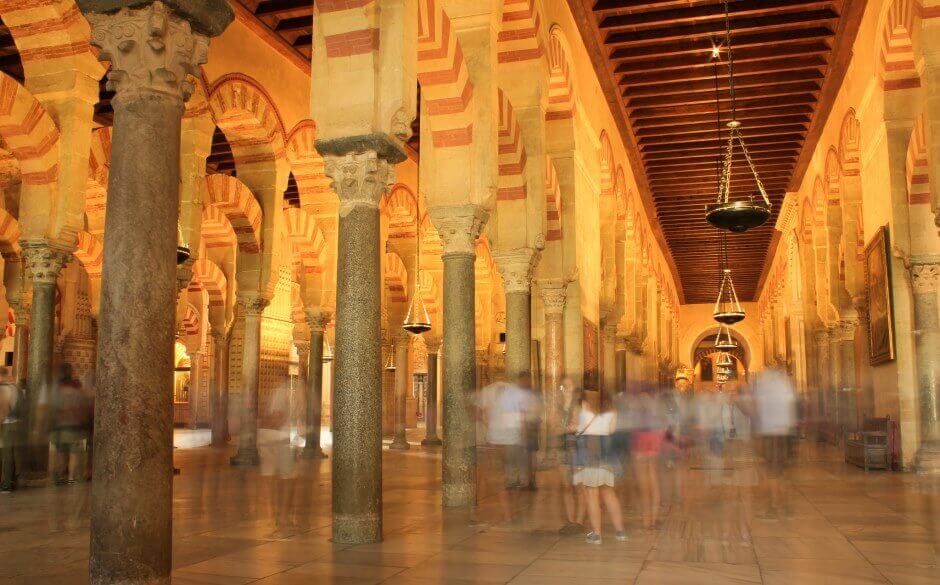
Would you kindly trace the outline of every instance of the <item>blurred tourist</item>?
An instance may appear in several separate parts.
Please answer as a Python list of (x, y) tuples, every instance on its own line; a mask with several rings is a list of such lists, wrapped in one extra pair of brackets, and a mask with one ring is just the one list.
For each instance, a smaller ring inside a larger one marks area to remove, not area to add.
[[(613, 411), (600, 409), (596, 412), (582, 392), (576, 399), (580, 407), (576, 423), (576, 470), (573, 477), (573, 483), (582, 487), (591, 530), (586, 536), (586, 542), (590, 544), (602, 544), (602, 516), (601, 503), (602, 499), (615, 530), (615, 539), (624, 542), (627, 538), (624, 528), (621, 504), (614, 488), (621, 469), (619, 459), (613, 450), (612, 437), (616, 427), (616, 415)], [(608, 406), (610, 401), (604, 401)]]
[(658, 521), (661, 495), (658, 474), (659, 458), (665, 435), (665, 426), (659, 402), (655, 394), (655, 387), (651, 384), (644, 384), (637, 402), (638, 429), (633, 433), (632, 450), (634, 467), (641, 503), (643, 527), (648, 530), (654, 529)]
[(293, 482), (295, 475), (295, 457), (291, 446), (290, 425), (290, 387), (288, 383), (282, 383), (272, 392), (259, 418), (258, 439), (260, 462), (260, 472), (269, 484), (271, 502), (274, 508), (275, 530), (274, 536), (278, 538), (289, 535), (289, 530), (295, 527), (293, 515)]
[(576, 441), (577, 427), (576, 423), (580, 407), (575, 398), (581, 395), (582, 390), (577, 387), (573, 379), (566, 377), (562, 381), (559, 391), (559, 400), (556, 410), (560, 415), (557, 427), (563, 432), (560, 439), (559, 468), (559, 473), (561, 481), (561, 493), (565, 524), (559, 532), (563, 535), (584, 534), (585, 509), (583, 495), (573, 483), (574, 465), (576, 458)]
[(501, 382), (496, 382), (483, 389), (481, 398), (483, 415), (486, 426), (486, 438), (488, 443), (496, 448), (504, 476), (503, 481), (504, 488), (500, 493), (500, 501), (506, 521), (512, 520), (515, 508), (510, 491), (519, 489), (528, 485), (527, 468), (528, 455), (526, 443), (527, 414), (532, 410), (530, 394), (518, 385)]
[(793, 386), (785, 371), (773, 367), (767, 369), (758, 376), (753, 388), (754, 420), (752, 425), (760, 443), (760, 450), (766, 466), (767, 479), (770, 496), (770, 513), (775, 514), (781, 504), (782, 490), (781, 483), (791, 457), (791, 442), (796, 430), (796, 415), (797, 401)]
[(60, 366), (60, 374), (54, 397), (54, 410), (52, 440), (55, 451), (54, 475), (56, 484), (74, 484), (78, 475), (87, 440), (91, 433), (91, 426), (93, 418), (92, 407), (79, 381), (73, 378), (71, 365), (63, 362)]

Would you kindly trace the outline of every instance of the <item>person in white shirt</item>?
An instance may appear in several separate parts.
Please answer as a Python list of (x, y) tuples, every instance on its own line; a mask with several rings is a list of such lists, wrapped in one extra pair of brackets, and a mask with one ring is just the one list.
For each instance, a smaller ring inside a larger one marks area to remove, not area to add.
[(602, 499), (616, 531), (616, 539), (622, 541), (626, 540), (621, 505), (617, 494), (614, 489), (619, 471), (619, 461), (613, 452), (611, 439), (616, 427), (616, 413), (609, 410), (595, 411), (583, 393), (576, 399), (580, 407), (576, 416), (573, 420), (577, 442), (574, 484), (582, 486), (591, 530), (586, 537), (588, 544), (601, 544), (602, 521), (601, 502)]

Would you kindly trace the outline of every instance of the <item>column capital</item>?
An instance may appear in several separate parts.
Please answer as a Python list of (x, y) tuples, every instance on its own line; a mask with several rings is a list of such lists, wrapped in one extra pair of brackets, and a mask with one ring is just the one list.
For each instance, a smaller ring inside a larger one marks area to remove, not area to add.
[(306, 319), (311, 332), (318, 332), (322, 333), (326, 328), (332, 319), (332, 312), (318, 308), (305, 308)]
[(914, 294), (923, 294), (935, 292), (940, 288), (940, 258), (929, 258), (919, 259), (913, 256), (910, 260), (910, 269), (912, 286)]
[(210, 325), (209, 334), (210, 336), (216, 344), (223, 344), (225, 336), (225, 332), (223, 329)]
[(246, 317), (260, 317), (269, 302), (260, 292), (250, 291), (252, 292), (240, 292), (236, 294), (237, 301), (244, 311)]
[(299, 355), (305, 355), (310, 351), (311, 343), (309, 340), (294, 340), (293, 343), (297, 350)]
[(339, 216), (344, 217), (358, 207), (362, 207), (378, 209), (380, 199), (394, 179), (394, 166), (387, 160), (383, 158), (374, 150), (359, 151), (340, 154), (324, 154), (325, 173), (331, 180), (331, 185), (339, 199)]
[(58, 248), (46, 242), (22, 242), (22, 253), (34, 283), (43, 284), (55, 284), (61, 269), (72, 259), (72, 254), (64, 249)]
[(544, 311), (546, 315), (562, 315), (564, 310), (566, 299), (567, 284), (564, 279), (540, 279), (537, 281), (543, 302)]
[(538, 250), (531, 248), (520, 248), (512, 250), (497, 252), (493, 256), (504, 282), (504, 289), (507, 294), (520, 292), (529, 293), (531, 286), (533, 270), (539, 259), (540, 255)]
[(462, 205), (430, 208), (428, 211), (432, 221), (442, 240), (444, 257), (451, 255), (460, 255), (475, 256), (476, 241), (489, 217), (489, 211), (481, 206), (468, 204)]
[(111, 69), (108, 75), (107, 88), (116, 92), (114, 99), (116, 103), (146, 94), (158, 94), (178, 102), (180, 107), (194, 93), (195, 87), (188, 77), (200, 77), (201, 73), (199, 66), (208, 60), (209, 37), (221, 34), (235, 16), (230, 5), (220, 0), (197, 2), (181, 0), (160, 0), (138, 7), (129, 7), (141, 3), (128, 0), (81, 0), (80, 4), (92, 27), (91, 44), (100, 48), (99, 60), (111, 62)]

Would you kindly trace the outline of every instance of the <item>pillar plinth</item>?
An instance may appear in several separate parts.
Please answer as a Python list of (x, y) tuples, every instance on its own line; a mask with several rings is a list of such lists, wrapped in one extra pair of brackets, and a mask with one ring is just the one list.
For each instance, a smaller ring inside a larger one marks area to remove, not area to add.
[(442, 239), (443, 247), (443, 401), (443, 503), (445, 507), (469, 507), (476, 502), (476, 433), (474, 417), (474, 396), (476, 385), (475, 357), (476, 353), (475, 326), (475, 243), (489, 214), (484, 208), (472, 205), (429, 209), (431, 218)]
[(437, 446), (443, 444), (438, 435), (437, 421), (438, 411), (437, 382), (438, 374), (438, 353), (440, 350), (440, 341), (426, 340), (427, 356), (427, 368), (428, 376), (426, 392), (425, 417), (426, 436), (420, 443), (425, 446)]
[(396, 334), (394, 347), (395, 355), (395, 369), (394, 408), (394, 436), (389, 448), (395, 450), (406, 450), (410, 448), (406, 438), (407, 394), (408, 370), (408, 349), (409, 337), (407, 333)]
[(213, 341), (213, 358), (212, 373), (210, 383), (210, 401), (212, 405), (211, 423), (212, 446), (222, 446), (227, 444), (229, 439), (228, 422), (228, 392), (227, 373), (228, 353), (225, 335), (223, 331), (213, 328), (211, 332), (211, 337)]
[(329, 312), (313, 309), (307, 309), (307, 319), (310, 330), (310, 348), (308, 356), (307, 379), (306, 421), (305, 446), (301, 456), (306, 459), (321, 459), (327, 457), (322, 449), (320, 439), (322, 411), (323, 359), (323, 348), (324, 332), (332, 316)]
[(234, 466), (256, 466), (260, 461), (257, 444), (261, 331), (261, 319), (268, 302), (259, 292), (244, 292), (238, 294), (238, 300), (244, 319), (243, 354), (241, 372), (241, 397), (238, 448), (230, 463)]
[(530, 247), (516, 250), (498, 253), (493, 256), (502, 276), (506, 298), (506, 377), (514, 383), (519, 377), (531, 377), (531, 292), (532, 271), (538, 260), (538, 252)]
[[(335, 153), (325, 155), (326, 171), (339, 198), (335, 357), (334, 366), (332, 489), (333, 522), (332, 533), (334, 541), (347, 545), (381, 541), (382, 530), (381, 323), (381, 308), (379, 201), (393, 175), (392, 161), (382, 158), (375, 150), (345, 154)], [(330, 153), (335, 150), (317, 141), (318, 151)]]
[[(107, 86), (116, 92), (111, 103), (114, 110), (98, 338), (94, 460), (91, 505), (90, 578), (92, 585), (162, 585), (170, 583), (172, 526), (172, 402), (176, 261), (178, 222), (181, 121), (185, 101), (195, 89), (188, 76), (198, 76), (208, 53), (209, 35), (220, 34), (234, 17), (229, 3), (221, 0), (208, 0), (199, 4), (200, 16), (190, 14), (184, 19), (161, 2), (105, 14), (85, 14), (93, 27), (91, 42), (102, 49), (98, 58), (111, 62)], [(80, 3), (86, 13), (142, 3), (84, 1)], [(214, 18), (214, 25), (205, 21), (205, 14)]]
[(940, 285), (940, 262), (937, 258), (927, 259), (911, 258), (911, 272), (914, 303), (916, 366), (917, 373), (921, 439), (915, 459), (915, 468), (918, 473), (934, 476), (940, 475), (940, 354), (937, 349), (940, 345), (940, 331), (937, 298), (937, 292)]

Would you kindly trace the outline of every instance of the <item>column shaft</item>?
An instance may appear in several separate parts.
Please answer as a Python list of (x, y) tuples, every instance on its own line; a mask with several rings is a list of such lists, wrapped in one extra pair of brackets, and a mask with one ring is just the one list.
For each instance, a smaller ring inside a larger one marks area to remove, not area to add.
[(228, 350), (225, 335), (220, 332), (212, 334), (213, 344), (213, 369), (210, 388), (212, 405), (212, 445), (217, 446), (226, 445), (229, 439), (228, 420), (228, 385), (227, 374)]
[(254, 466), (260, 462), (257, 444), (261, 331), (261, 318), (266, 302), (259, 293), (243, 293), (239, 301), (243, 307), (244, 323), (243, 354), (241, 372), (241, 400), (238, 450), (229, 462), (236, 466)]
[(29, 334), (28, 319), (18, 313), (16, 316), (16, 327), (14, 337), (14, 354), (13, 377), (14, 381), (19, 385), (26, 385), (28, 377), (28, 352)]
[(915, 462), (918, 473), (934, 475), (940, 474), (940, 353), (938, 349), (940, 345), (940, 311), (938, 311), (937, 290), (940, 279), (940, 266), (936, 263), (912, 264), (912, 275), (914, 298), (915, 337), (921, 440)]
[(307, 459), (325, 458), (320, 441), (322, 405), (323, 367), (323, 341), (324, 333), (322, 329), (318, 330), (311, 329), (310, 336), (310, 347), (308, 360), (307, 381), (306, 422), (305, 443), (303, 457)]
[(426, 392), (425, 418), (426, 436), (421, 443), (423, 445), (439, 445), (442, 443), (438, 435), (437, 423), (438, 409), (437, 384), (438, 372), (438, 358), (439, 344), (432, 345), (428, 343), (427, 358), (427, 368), (428, 376)]
[(408, 371), (408, 337), (397, 337), (395, 343), (395, 366), (396, 364), (394, 395), (394, 436), (390, 449), (407, 450), (409, 446), (406, 439), (406, 431)]
[(204, 374), (201, 364), (202, 353), (198, 351), (190, 353), (191, 366), (190, 367), (190, 387), (189, 394), (190, 416), (190, 427), (196, 429), (200, 418), (202, 415), (199, 408), (199, 399), (200, 387), (202, 383), (202, 377)]
[(531, 297), (528, 291), (506, 292), (506, 375), (509, 381), (514, 383), (521, 377), (531, 377)]
[(564, 375), (564, 341), (563, 314), (560, 310), (556, 312), (545, 312), (545, 386), (544, 390), (545, 410), (545, 418), (547, 422), (547, 433), (550, 439), (560, 436), (563, 431), (561, 424), (563, 406), (561, 403), (559, 391)]

